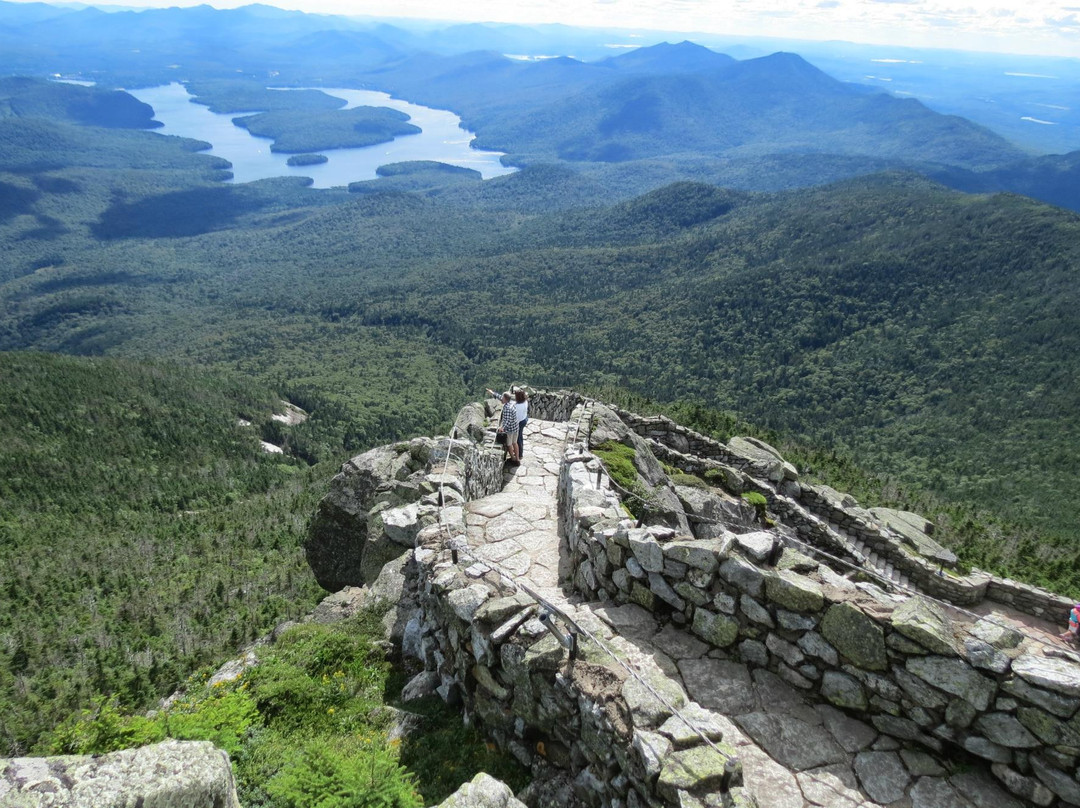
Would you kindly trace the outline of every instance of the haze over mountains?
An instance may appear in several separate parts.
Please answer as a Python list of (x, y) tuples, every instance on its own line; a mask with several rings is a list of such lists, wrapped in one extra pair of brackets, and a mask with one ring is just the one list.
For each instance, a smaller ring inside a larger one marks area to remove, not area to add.
[[(628, 173), (613, 164), (640, 161), (645, 183), (625, 179), (628, 195), (677, 179), (701, 179), (747, 189), (776, 189), (814, 184), (889, 168), (915, 170), (963, 190), (1016, 191), (1075, 209), (1080, 205), (1074, 158), (1042, 158), (967, 120), (934, 112), (915, 99), (890, 96), (878, 87), (836, 80), (793, 52), (740, 60), (689, 42), (652, 45), (590, 62), (564, 57), (525, 62), (505, 56), (514, 49), (528, 53), (543, 45), (582, 43), (588, 37), (573, 29), (467, 25), (438, 30), (408, 31), (395, 26), (253, 6), (222, 12), (207, 7), (107, 13), (90, 8), (75, 12), (41, 5), (0, 4), (0, 70), (12, 73), (72, 73), (112, 85), (135, 86), (185, 79), (211, 108), (250, 111), (257, 108), (221, 103), (222, 76), (282, 85), (347, 84), (375, 87), (427, 105), (455, 110), (478, 136), (476, 146), (509, 152), (508, 160), (519, 165), (563, 160), (607, 183)], [(445, 53), (451, 42), (457, 53), (439, 54), (430, 49), (437, 41)]]

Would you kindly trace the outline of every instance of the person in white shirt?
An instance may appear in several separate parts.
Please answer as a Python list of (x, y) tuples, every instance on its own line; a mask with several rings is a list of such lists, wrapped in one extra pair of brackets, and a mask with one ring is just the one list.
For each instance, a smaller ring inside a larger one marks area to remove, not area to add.
[(517, 453), (519, 461), (523, 456), (523, 440), (524, 430), (528, 420), (528, 397), (523, 388), (518, 387), (515, 391), (515, 399), (516, 413), (518, 421), (518, 430), (517, 437), (518, 451)]

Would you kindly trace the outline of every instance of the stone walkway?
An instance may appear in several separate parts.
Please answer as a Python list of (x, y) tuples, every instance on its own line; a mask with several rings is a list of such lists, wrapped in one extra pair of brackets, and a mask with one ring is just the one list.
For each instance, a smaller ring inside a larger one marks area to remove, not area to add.
[(556, 500), (560, 464), (566, 440), (567, 424), (531, 420), (526, 426), (523, 462), (517, 467), (507, 464), (504, 470), (504, 488), (499, 493), (468, 503), (466, 517), (469, 544), (473, 555), (510, 574), (512, 578), (523, 579), (546, 597), (565, 599), (559, 585), (559, 547)]
[(752, 669), (687, 632), (668, 626), (661, 629), (651, 614), (637, 605), (584, 604), (562, 591), (560, 568), (568, 562), (560, 557), (556, 500), (560, 464), (566, 440), (567, 424), (533, 420), (526, 427), (524, 459), (520, 466), (506, 466), (502, 492), (467, 504), (466, 522), (471, 553), (541, 593), (585, 628), (599, 636), (650, 681), (670, 679), (686, 692), (690, 702), (682, 711), (703, 725), (718, 728), (725, 742), (736, 747), (743, 765), (745, 786), (761, 808), (879, 808), (1022, 808), (1022, 804), (1003, 790), (979, 765), (949, 768), (922, 749), (908, 749), (871, 726), (828, 705), (806, 703), (801, 693), (765, 669)]

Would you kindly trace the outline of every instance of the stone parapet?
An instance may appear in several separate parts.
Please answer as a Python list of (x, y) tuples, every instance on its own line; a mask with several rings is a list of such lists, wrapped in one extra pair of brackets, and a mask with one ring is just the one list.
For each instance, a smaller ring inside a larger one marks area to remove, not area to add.
[(652, 416), (642, 416), (614, 406), (611, 407), (627, 425), (641, 436), (664, 444), (682, 453), (715, 460), (744, 472), (753, 465), (749, 459), (733, 452), (723, 443), (681, 425), (662, 415)]
[(448, 485), (461, 493), (465, 501), (478, 499), (500, 490), (502, 483), (502, 472), (505, 459), (501, 449), (479, 445), (471, 440), (442, 438), (437, 443), (429, 476), (429, 487), (435, 488), (441, 484), (444, 489)]
[(434, 526), (422, 532), (414, 555), (420, 582), (420, 613), (415, 631), (419, 655), (427, 669), (440, 675), (439, 693), (449, 702), (462, 704), (469, 720), (477, 724), (500, 747), (537, 772), (551, 766), (569, 773), (575, 794), (585, 805), (636, 808), (698, 804), (708, 796), (725, 806), (750, 806), (741, 788), (741, 769), (733, 749), (722, 744), (686, 743), (675, 753), (661, 726), (671, 715), (613, 660), (582, 639), (573, 657), (542, 620), (543, 608), (511, 582), (486, 565), (459, 554), (457, 564), (447, 546), (464, 537), (455, 524), (447, 533)]
[[(753, 666), (767, 668), (812, 699), (827, 702), (865, 718), (882, 733), (937, 751), (949, 746), (986, 760), (999, 780), (1015, 794), (1037, 805), (1080, 804), (1080, 666), (1073, 660), (1046, 656), (1017, 632), (986, 619), (970, 625), (955, 622), (938, 605), (922, 597), (898, 597), (869, 584), (857, 584), (789, 547), (780, 549), (781, 537), (773, 534), (771, 547), (762, 546), (770, 534), (726, 535), (706, 540), (682, 538), (664, 528), (638, 527), (630, 520), (594, 519), (595, 501), (607, 495), (605, 477), (595, 474), (595, 458), (583, 452), (566, 460), (581, 470), (564, 469), (560, 491), (560, 515), (574, 571), (573, 586), (586, 599), (639, 604), (662, 621), (690, 629), (697, 637)], [(761, 561), (776, 556), (774, 567)]]
[(563, 422), (571, 420), (574, 409), (585, 401), (584, 397), (577, 393), (570, 391), (535, 391), (529, 398), (529, 414), (531, 418), (556, 422)]
[[(642, 416), (615, 408), (621, 419), (636, 432), (647, 439), (658, 458), (689, 473), (701, 474), (710, 469), (729, 469), (721, 478), (725, 488), (737, 494), (752, 490), (766, 496), (770, 509), (798, 531), (800, 538), (860, 566), (864, 558), (854, 548), (849, 536), (862, 542), (865, 547), (907, 577), (909, 583), (929, 595), (963, 606), (978, 604), (987, 596), (989, 578), (984, 574), (961, 575), (912, 552), (899, 537), (881, 526), (868, 511), (859, 507), (852, 498), (837, 494), (830, 489), (797, 482), (789, 471), (783, 474), (782, 462), (771, 466), (734, 451), (723, 443), (682, 426), (663, 416)], [(1033, 594), (1000, 585), (991, 590), (1009, 597), (1000, 601), (1037, 616), (1049, 609), (1048, 601)], [(731, 485), (730, 480), (739, 478), (729, 472), (735, 469), (742, 474), (741, 484)]]
[(988, 583), (986, 593), (987, 599), (1012, 606), (1019, 610), (1029, 614), (1065, 624), (1069, 612), (1076, 601), (1035, 586), (994, 576), (988, 576)]

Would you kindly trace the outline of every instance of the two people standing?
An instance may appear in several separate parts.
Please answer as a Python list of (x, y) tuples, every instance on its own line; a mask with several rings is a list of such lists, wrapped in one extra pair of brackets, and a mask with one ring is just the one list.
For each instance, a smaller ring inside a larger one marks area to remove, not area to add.
[[(523, 455), (523, 432), (528, 420), (528, 398), (523, 389), (517, 387), (512, 395), (508, 390), (501, 395), (502, 411), (497, 432), (505, 435), (505, 447), (511, 462), (517, 464)], [(493, 390), (487, 388), (486, 392), (493, 397), (498, 397)]]

